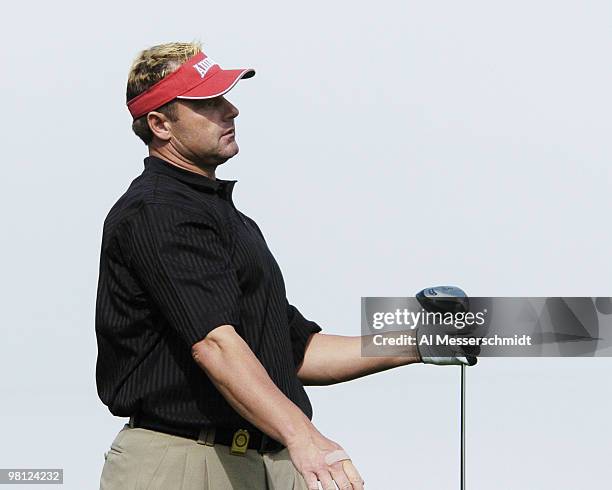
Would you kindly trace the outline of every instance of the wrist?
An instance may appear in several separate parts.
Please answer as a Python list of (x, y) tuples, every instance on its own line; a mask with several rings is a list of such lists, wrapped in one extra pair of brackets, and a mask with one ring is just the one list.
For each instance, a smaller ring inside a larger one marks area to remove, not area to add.
[(414, 362), (420, 363), (424, 363), (424, 362), (421, 355), (418, 347), (415, 347), (415, 357), (416, 361)]
[(281, 435), (281, 443), (288, 447), (301, 444), (310, 439), (312, 433), (315, 428), (311, 421), (303, 414), (301, 415), (303, 416), (291, 423), (284, 425)]
[(404, 353), (404, 357), (408, 360), (405, 364), (419, 363), (423, 362), (420, 350), (418, 344), (419, 339), (418, 330), (412, 331), (412, 336), (414, 341), (414, 345), (408, 345)]

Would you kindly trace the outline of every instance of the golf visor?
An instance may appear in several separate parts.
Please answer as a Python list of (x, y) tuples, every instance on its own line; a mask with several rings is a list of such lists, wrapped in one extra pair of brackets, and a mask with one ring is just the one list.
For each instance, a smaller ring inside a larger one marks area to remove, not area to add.
[(206, 99), (220, 96), (227, 92), (242, 78), (249, 78), (255, 75), (255, 70), (251, 68), (245, 69), (223, 69), (214, 61), (202, 52), (200, 52), (185, 62), (175, 71), (171, 73), (142, 93), (128, 101), (127, 106), (134, 120), (160, 107), (176, 98), (183, 99)]

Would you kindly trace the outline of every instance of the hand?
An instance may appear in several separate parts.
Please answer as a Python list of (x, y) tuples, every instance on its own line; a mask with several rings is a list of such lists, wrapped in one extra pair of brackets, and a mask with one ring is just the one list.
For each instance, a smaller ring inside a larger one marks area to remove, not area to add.
[(345, 459), (328, 464), (331, 455), (333, 459), (333, 452), (344, 451), (340, 445), (325, 437), (314, 427), (308, 435), (287, 445), (292, 462), (305, 479), (309, 490), (318, 490), (318, 480), (321, 483), (323, 490), (335, 490), (335, 485), (342, 490), (363, 490), (364, 482), (350, 459)]
[[(451, 341), (465, 342), (474, 337), (471, 332), (463, 332), (455, 328), (441, 325), (429, 325), (416, 328), (417, 348), (422, 362), (426, 364), (443, 365), (463, 365), (474, 366), (477, 362), (477, 357), (480, 353), (480, 346), (476, 345), (438, 345), (437, 340), (438, 336), (448, 335)], [(432, 342), (424, 343), (425, 339)]]

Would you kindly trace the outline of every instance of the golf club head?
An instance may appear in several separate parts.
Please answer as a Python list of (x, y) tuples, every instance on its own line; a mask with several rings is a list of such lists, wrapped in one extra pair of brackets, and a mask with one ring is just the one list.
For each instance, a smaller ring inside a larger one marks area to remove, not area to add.
[(455, 286), (438, 286), (436, 287), (430, 287), (422, 290), (416, 294), (416, 298), (421, 306), (427, 311), (433, 312), (444, 313), (450, 312), (452, 313), (465, 312), (469, 311), (469, 300), (465, 292), (461, 289)]
[[(466, 294), (461, 288), (454, 286), (437, 286), (423, 289), (416, 294), (416, 298), (423, 309), (429, 312), (440, 313), (456, 313), (469, 311), (469, 300)], [(474, 366), (477, 362), (477, 358), (473, 356), (466, 356), (469, 366)]]

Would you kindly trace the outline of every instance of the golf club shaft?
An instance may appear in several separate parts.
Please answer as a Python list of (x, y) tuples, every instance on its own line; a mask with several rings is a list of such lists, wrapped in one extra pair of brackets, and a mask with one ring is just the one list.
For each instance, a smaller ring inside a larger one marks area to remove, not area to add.
[(463, 363), (461, 366), (461, 408), (460, 435), (461, 439), (460, 448), (460, 489), (465, 490), (465, 395), (466, 367)]

